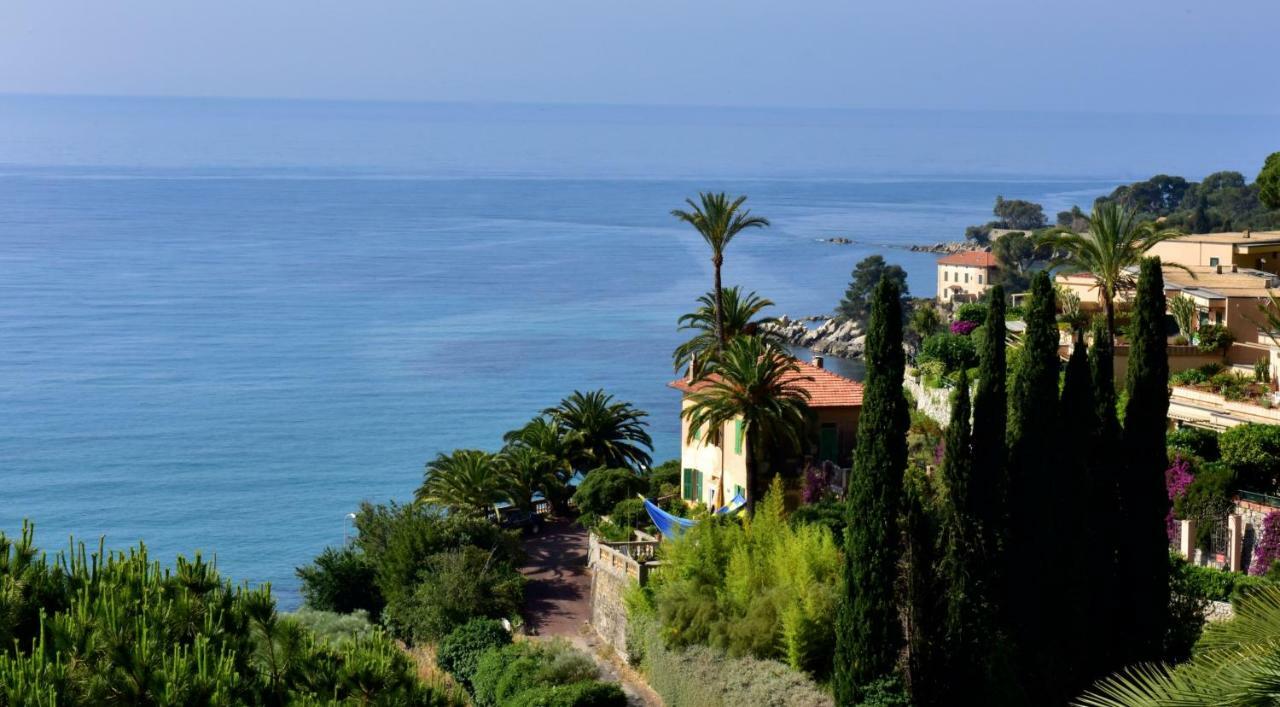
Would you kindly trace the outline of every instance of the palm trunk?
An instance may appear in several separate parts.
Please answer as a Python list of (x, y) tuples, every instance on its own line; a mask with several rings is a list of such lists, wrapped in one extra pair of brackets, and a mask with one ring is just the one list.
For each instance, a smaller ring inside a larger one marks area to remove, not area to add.
[(1104, 305), (1106, 320), (1106, 325), (1111, 344), (1114, 346), (1116, 335), (1114, 291), (1104, 291)]
[(748, 453), (745, 460), (746, 472), (746, 500), (745, 509), (748, 517), (754, 517), (757, 493), (757, 478), (758, 472), (756, 456), (750, 446), (748, 446)]
[(714, 297), (716, 328), (717, 339), (722, 347), (727, 341), (724, 325), (722, 298), (721, 269), (723, 261), (723, 256), (717, 253), (713, 256), (712, 260), (714, 269)]

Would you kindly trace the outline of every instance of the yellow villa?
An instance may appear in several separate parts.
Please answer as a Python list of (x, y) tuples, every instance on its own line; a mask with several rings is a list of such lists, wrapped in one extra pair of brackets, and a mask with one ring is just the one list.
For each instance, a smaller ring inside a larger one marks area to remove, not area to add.
[[(812, 363), (797, 361), (800, 370), (788, 375), (794, 386), (808, 391), (812, 428), (806, 437), (812, 441), (803, 458), (772, 460), (783, 467), (774, 466), (770, 471), (799, 470), (806, 461), (818, 464), (829, 463), (837, 468), (849, 466), (856, 437), (857, 424), (862, 404), (862, 384), (825, 369), (822, 358), (816, 355)], [(747, 498), (746, 463), (750, 442), (740, 420), (726, 424), (722, 432), (720, 445), (710, 443), (705, 434), (697, 435), (690, 441), (688, 421), (682, 417), (681, 429), (682, 497), (688, 504), (701, 503), (713, 508), (723, 506), (738, 495)], [(708, 383), (680, 379), (668, 384), (683, 393), (682, 409), (692, 405), (689, 396)]]
[(1255, 232), (1247, 231), (1189, 235), (1157, 244), (1147, 254), (1161, 257), (1162, 261), (1179, 263), (1192, 267), (1204, 267), (1245, 268), (1280, 274), (1280, 231)]
[(969, 251), (947, 255), (937, 260), (937, 299), (943, 303), (954, 303), (975, 301), (991, 287), (991, 279), (998, 267), (995, 256), (991, 252)]

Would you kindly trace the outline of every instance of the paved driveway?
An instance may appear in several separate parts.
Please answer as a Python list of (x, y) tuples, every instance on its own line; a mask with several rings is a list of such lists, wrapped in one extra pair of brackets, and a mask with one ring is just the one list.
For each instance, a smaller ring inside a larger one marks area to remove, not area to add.
[(587, 568), (587, 535), (585, 530), (565, 521), (545, 526), (540, 534), (526, 537), (523, 544), (527, 556), (526, 565), (520, 569), (527, 579), (524, 613), (528, 633), (551, 636), (577, 637), (590, 619), (590, 578)]

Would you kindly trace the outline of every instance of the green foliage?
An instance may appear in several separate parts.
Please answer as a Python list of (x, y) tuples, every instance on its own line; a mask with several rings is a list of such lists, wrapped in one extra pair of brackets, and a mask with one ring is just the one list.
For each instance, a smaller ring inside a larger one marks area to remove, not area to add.
[(180, 556), (170, 571), (151, 561), (144, 545), (123, 553), (86, 552), (83, 543), (51, 560), (36, 551), (28, 527), (16, 543), (0, 534), (0, 634), (8, 639), (0, 650), (0, 705), (225, 705), (344, 704), (445, 705), (447, 700), (418, 681), (408, 657), (381, 633), (373, 632), (343, 640), (317, 642), (301, 620), (278, 616), (269, 588), (235, 587), (197, 555), (193, 561)]
[(1259, 190), (1258, 197), (1260, 202), (1269, 209), (1280, 209), (1280, 151), (1268, 156), (1256, 179), (1256, 184)]
[(305, 607), (283, 617), (300, 625), (309, 631), (317, 641), (331, 644), (368, 638), (376, 633), (376, 626), (370, 622), (368, 614), (362, 610), (357, 610), (351, 613), (338, 613), (327, 611), (319, 611)]
[(384, 614), (384, 621), (398, 637), (415, 644), (438, 640), (475, 617), (499, 618), (516, 616), (523, 602), (524, 577), (510, 565), (495, 561), (496, 553), (471, 546), (463, 547), (429, 556), (411, 594), (389, 602)]
[(556, 406), (543, 411), (543, 415), (563, 431), (568, 459), (573, 469), (584, 470), (603, 468), (624, 468), (638, 469), (651, 464), (652, 439), (646, 430), (648, 413), (627, 402), (615, 400), (614, 396), (601, 389), (587, 392), (575, 391)]
[[(695, 311), (681, 316), (679, 320), (679, 330), (696, 332), (690, 339), (673, 350), (673, 365), (677, 371), (693, 365), (695, 375), (701, 372), (701, 365), (717, 356), (722, 341), (716, 333), (715, 292), (702, 295), (698, 298), (699, 306)], [(760, 336), (773, 345), (781, 347), (785, 342), (780, 332), (765, 325), (775, 322), (776, 318), (758, 316), (766, 309), (775, 305), (771, 300), (759, 296), (754, 291), (744, 294), (739, 287), (733, 286), (724, 289), (722, 295), (725, 340), (740, 336)]]
[(423, 483), (415, 493), (415, 499), (420, 502), (432, 504), (458, 512), (482, 514), (494, 504), (509, 499), (508, 487), (503, 476), (503, 468), (497, 455), (479, 450), (469, 449), (458, 449), (447, 454), (441, 453), (427, 465)]
[(519, 694), (508, 703), (510, 707), (627, 707), (628, 703), (626, 696), (618, 685), (594, 681), (585, 681), (569, 685), (547, 686), (532, 689)]
[(932, 361), (941, 361), (945, 373), (968, 369), (978, 365), (979, 358), (974, 336), (948, 333), (938, 333), (930, 336), (924, 340), (917, 358), (918, 363), (922, 364)]
[(1225, 326), (1217, 325), (1204, 325), (1197, 330), (1197, 348), (1204, 353), (1210, 353), (1225, 352), (1235, 341), (1234, 335)]
[(978, 302), (970, 302), (959, 305), (953, 317), (957, 321), (965, 321), (972, 322), (976, 324), (985, 324), (989, 318), (989, 304)]
[(1178, 326), (1180, 334), (1188, 337), (1193, 334), (1193, 327), (1196, 316), (1196, 306), (1193, 300), (1185, 295), (1179, 294), (1169, 300), (1168, 307)]
[(833, 707), (832, 699), (805, 676), (776, 661), (745, 657), (730, 657), (721, 650), (708, 646), (670, 647), (662, 638), (663, 633), (652, 617), (634, 611), (629, 614), (629, 653), (640, 658), (640, 665), (648, 683), (668, 707)]
[(989, 562), (985, 570), (985, 581), (992, 587), (1000, 587), (1000, 575), (1004, 561), (1001, 553), (1007, 546), (1007, 514), (1006, 440), (1008, 408), (1007, 391), (1008, 373), (1006, 335), (1006, 317), (1003, 286), (997, 285), (990, 290), (990, 302), (980, 354), (980, 367), (974, 392), (972, 441), (974, 468), (971, 491), (978, 528), (982, 535), (982, 545), (987, 549)]
[(440, 643), (437, 650), (437, 666), (454, 676), (465, 688), (472, 689), (472, 682), (482, 655), (489, 650), (500, 648), (511, 643), (511, 635), (500, 622), (492, 619), (473, 619), (451, 631)]
[(1190, 232), (1201, 233), (1249, 229), (1264, 230), (1280, 226), (1280, 215), (1261, 199), (1269, 184), (1274, 186), (1275, 167), (1269, 173), (1266, 167), (1280, 160), (1269, 159), (1255, 184), (1246, 184), (1244, 176), (1237, 172), (1219, 172), (1208, 175), (1199, 183), (1188, 181), (1181, 177), (1158, 175), (1148, 180), (1118, 187), (1109, 195), (1096, 199), (1095, 204), (1117, 203), (1135, 210), (1141, 220), (1151, 221), (1164, 216), (1164, 224)]
[(1215, 461), (1219, 459), (1219, 434), (1211, 430), (1193, 427), (1182, 427), (1167, 433), (1167, 445), (1171, 448), (1188, 452), (1191, 456), (1208, 461)]
[(620, 501), (634, 498), (636, 494), (648, 488), (648, 481), (629, 469), (598, 469), (588, 473), (585, 478), (579, 485), (573, 497), (573, 502), (581, 512), (607, 516)]
[(716, 517), (699, 523), (678, 539), (663, 544), (660, 552), (664, 565), (652, 584), (653, 602), (667, 642), (673, 646), (710, 645), (734, 654), (786, 660), (796, 669), (824, 676), (830, 669), (833, 621), (840, 590), (840, 556), (834, 540), (825, 526), (789, 524), (784, 514), (781, 482), (777, 480), (753, 516), (741, 522), (733, 518)]
[(598, 668), (590, 657), (578, 651), (561, 639), (547, 642), (522, 641), (487, 651), (480, 658), (473, 673), (472, 692), (476, 707), (505, 707), (525, 693), (536, 691), (537, 699), (549, 698), (557, 693), (546, 689), (579, 684), (598, 678)]
[(619, 526), (644, 529), (650, 526), (650, 519), (643, 500), (636, 498), (627, 498), (617, 503), (610, 512), (610, 520)]
[(897, 674), (874, 681), (864, 688), (863, 695), (857, 707), (914, 707), (900, 678)]
[(383, 607), (383, 600), (375, 585), (375, 568), (363, 552), (353, 547), (327, 548), (309, 565), (297, 569), (296, 573), (302, 583), (301, 591), (307, 606), (320, 611), (347, 613), (362, 610), (368, 613), (376, 621)]
[(927, 301), (917, 300), (912, 308), (907, 329), (912, 335), (912, 342), (918, 346), (923, 340), (939, 331), (943, 323), (941, 315), (933, 305), (931, 300)]
[(1165, 433), (1169, 398), (1169, 374), (1164, 321), (1166, 308), (1160, 258), (1144, 258), (1141, 263), (1136, 292), (1126, 387), (1129, 399), (1125, 414), (1123, 440), (1127, 462), (1120, 487), (1125, 523), (1120, 555), (1120, 563), (1126, 588), (1130, 661), (1155, 660), (1161, 656), (1168, 618), (1168, 541), (1165, 523), (1169, 503), (1165, 481), (1167, 458)]
[(1196, 544), (1200, 547), (1208, 547), (1214, 528), (1220, 527), (1233, 507), (1232, 496), (1236, 486), (1236, 478), (1234, 472), (1227, 465), (1219, 463), (1206, 463), (1196, 469), (1195, 478), (1187, 488), (1184, 494), (1175, 500), (1174, 510), (1175, 518), (1196, 520)]
[(794, 526), (824, 526), (830, 531), (833, 538), (843, 538), (845, 529), (846, 517), (845, 503), (829, 496), (815, 503), (801, 505), (792, 512), (788, 520)]
[(996, 217), (1009, 229), (1032, 230), (1043, 228), (1047, 225), (1046, 217), (1040, 204), (1023, 200), (1013, 199), (1007, 200), (997, 195), (993, 211)]
[(844, 705), (858, 700), (863, 687), (893, 672), (902, 639), (894, 587), (901, 548), (897, 520), (907, 459), (906, 437), (910, 421), (902, 384), (904, 368), (899, 290), (886, 279), (877, 286), (872, 305), (865, 350), (866, 366), (863, 402), (847, 498), (848, 518), (845, 540), (844, 585), (836, 618), (833, 688), (836, 701)]
[(681, 481), (682, 469), (681, 461), (677, 459), (672, 459), (650, 469), (646, 475), (648, 483), (647, 496), (652, 499), (657, 499), (672, 493), (678, 493)]
[(1219, 441), (1222, 461), (1235, 473), (1241, 488), (1264, 493), (1272, 493), (1280, 488), (1280, 426), (1248, 424), (1231, 428), (1221, 434)]
[(1174, 385), (1196, 385), (1206, 383), (1223, 371), (1223, 366), (1218, 363), (1210, 363), (1201, 366), (1172, 374), (1170, 380)]
[(877, 254), (866, 257), (857, 263), (851, 275), (851, 280), (843, 298), (836, 308), (837, 318), (865, 321), (870, 311), (870, 299), (876, 287), (881, 280), (887, 279), (897, 287), (900, 297), (908, 297), (907, 274), (901, 266), (887, 264), (883, 257)]
[(1020, 232), (1006, 234), (994, 241), (992, 251), (1000, 267), (994, 279), (1012, 293), (1025, 290), (1034, 267), (1052, 257), (1052, 250), (1038, 244), (1032, 237)]

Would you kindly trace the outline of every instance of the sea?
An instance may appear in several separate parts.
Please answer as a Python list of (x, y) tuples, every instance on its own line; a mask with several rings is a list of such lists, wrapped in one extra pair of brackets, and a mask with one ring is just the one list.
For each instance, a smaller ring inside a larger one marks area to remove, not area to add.
[(709, 253), (699, 237), (669, 214), (703, 189), (747, 195), (749, 207), (773, 226), (741, 235), (727, 250), (724, 282), (759, 292), (791, 317), (831, 312), (858, 261), (875, 252), (907, 269), (912, 295), (934, 295), (934, 255), (909, 252), (907, 246), (961, 239), (966, 225), (988, 222), (996, 195), (1040, 202), (1049, 215), (1161, 171), (1195, 178), (1227, 168), (1253, 177), (1266, 154), (1280, 148), (1280, 117), (793, 109), (707, 107), (384, 103), (169, 98), (0, 96), (0, 530), (12, 535), (30, 518), (42, 547), (57, 552), (74, 539), (124, 550), (142, 541), (161, 562), (200, 552), (237, 582), (271, 583), (284, 610), (300, 604), (295, 568), (350, 535), (348, 516), (360, 503), (410, 499), (428, 459), (455, 448), (498, 449), (502, 435), (575, 390), (604, 389), (648, 412), (657, 461), (678, 456), (678, 402), (670, 354), (682, 335), (675, 322), (711, 284)]

